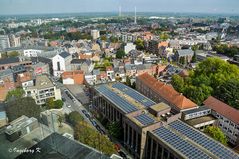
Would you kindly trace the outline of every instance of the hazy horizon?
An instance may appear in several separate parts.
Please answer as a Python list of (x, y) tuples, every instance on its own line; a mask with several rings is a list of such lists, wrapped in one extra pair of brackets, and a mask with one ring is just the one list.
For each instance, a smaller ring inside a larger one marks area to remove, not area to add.
[(18, 15), (41, 14), (60, 14), (83, 13), (105, 13), (109, 12), (113, 13), (117, 13), (120, 5), (122, 12), (133, 12), (136, 5), (137, 11), (140, 12), (176, 13), (192, 13), (215, 14), (239, 14), (239, 0), (202, 0), (198, 1), (192, 0), (139, 0), (94, 0), (93, 2), (88, 0), (70, 0), (66, 1), (62, 0), (53, 0), (49, 1), (45, 0), (38, 1), (32, 0), (0, 0), (0, 15)]

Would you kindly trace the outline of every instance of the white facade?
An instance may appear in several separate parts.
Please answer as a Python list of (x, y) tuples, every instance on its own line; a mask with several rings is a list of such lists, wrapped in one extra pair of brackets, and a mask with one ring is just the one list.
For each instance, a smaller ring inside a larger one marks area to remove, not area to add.
[(57, 77), (60, 77), (61, 75), (64, 71), (68, 71), (71, 70), (71, 66), (72, 56), (67, 56), (69, 57), (64, 58), (58, 54), (59, 55), (54, 56), (52, 59), (53, 71), (53, 75)]
[(42, 53), (42, 50), (26, 49), (28, 50), (24, 50), (24, 52), (23, 50), (24, 56), (29, 57), (38, 57), (38, 55)]
[(73, 85), (75, 83), (74, 80), (75, 79), (69, 78), (65, 78), (67, 79), (63, 79), (63, 84), (66, 85)]
[(213, 111), (212, 113), (214, 117), (215, 116), (218, 120), (218, 126), (224, 133), (227, 137), (229, 142), (233, 144), (234, 144), (234, 145), (239, 143), (239, 124), (237, 124), (220, 114), (216, 113), (218, 112)]
[(10, 46), (10, 41), (8, 35), (0, 35), (0, 51), (2, 48), (2, 50), (6, 48), (9, 48)]
[(132, 50), (136, 50), (136, 45), (135, 45), (132, 43), (127, 43), (125, 47), (124, 48), (125, 53), (127, 54)]
[(16, 37), (16, 36), (12, 34), (9, 36), (10, 46), (13, 47), (17, 47), (21, 46), (21, 44), (20, 37)]
[(97, 30), (91, 30), (91, 35), (93, 38), (93, 40), (95, 40), (99, 38), (100, 36), (100, 32)]

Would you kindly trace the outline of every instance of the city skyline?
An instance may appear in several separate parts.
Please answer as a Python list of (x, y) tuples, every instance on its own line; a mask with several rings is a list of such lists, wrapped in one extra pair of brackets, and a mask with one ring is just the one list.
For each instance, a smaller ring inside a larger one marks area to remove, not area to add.
[(94, 4), (90, 1), (84, 0), (76, 1), (78, 0), (70, 0), (66, 2), (62, 0), (57, 0), (59, 1), (54, 0), (50, 1), (44, 0), (40, 1), (26, 0), (2, 0), (0, 3), (0, 15), (10, 15), (33, 14), (41, 14), (64, 13), (71, 13), (94, 12), (118, 12), (120, 5), (122, 12), (134, 12), (135, 5), (137, 8), (137, 12), (170, 12), (193, 13), (209, 13), (222, 14), (226, 13), (233, 14), (239, 14), (238, 5), (239, 7), (239, 1), (235, 0), (203, 0), (199, 1), (189, 0), (172, 0), (168, 1), (158, 0), (147, 0), (149, 1), (141, 0), (105, 0), (103, 4), (101, 0), (94, 0)]

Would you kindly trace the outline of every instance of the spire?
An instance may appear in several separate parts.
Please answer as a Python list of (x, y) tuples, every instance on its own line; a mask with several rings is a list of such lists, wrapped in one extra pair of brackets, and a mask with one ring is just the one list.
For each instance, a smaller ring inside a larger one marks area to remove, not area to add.
[(135, 14), (134, 23), (137, 24), (137, 9), (135, 5)]

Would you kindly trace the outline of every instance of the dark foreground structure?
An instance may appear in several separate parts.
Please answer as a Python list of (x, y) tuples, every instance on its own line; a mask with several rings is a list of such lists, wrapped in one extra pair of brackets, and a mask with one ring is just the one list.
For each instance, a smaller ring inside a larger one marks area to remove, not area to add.
[[(99, 152), (98, 151), (83, 144), (63, 136), (57, 133), (54, 133), (49, 136), (32, 147), (27, 150), (34, 150), (34, 153), (23, 153), (17, 157), (15, 158), (18, 159), (109, 159), (110, 157), (104, 155)], [(40, 152), (37, 151), (39, 150)]]

